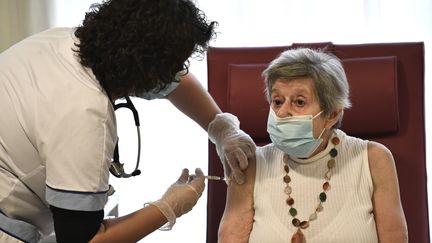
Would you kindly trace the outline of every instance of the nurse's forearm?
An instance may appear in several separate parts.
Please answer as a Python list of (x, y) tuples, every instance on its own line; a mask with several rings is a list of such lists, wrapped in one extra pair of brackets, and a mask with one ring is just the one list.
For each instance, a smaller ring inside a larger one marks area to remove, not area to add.
[(181, 77), (181, 82), (177, 88), (171, 93), (166, 97), (172, 103), (181, 111), (186, 115), (199, 124), (203, 129), (207, 131), (208, 124), (215, 118), (216, 114), (221, 113), (220, 109), (210, 95), (199, 82), (196, 77), (190, 73)]
[(111, 219), (107, 219), (103, 221), (99, 230), (90, 242), (93, 243), (97, 243), (101, 242), (105, 243), (116, 242), (122, 242), (126, 243), (131, 242), (136, 242), (148, 235), (159, 228), (167, 222), (167, 220), (160, 210), (156, 206), (150, 205), (133, 213), (122, 217)]

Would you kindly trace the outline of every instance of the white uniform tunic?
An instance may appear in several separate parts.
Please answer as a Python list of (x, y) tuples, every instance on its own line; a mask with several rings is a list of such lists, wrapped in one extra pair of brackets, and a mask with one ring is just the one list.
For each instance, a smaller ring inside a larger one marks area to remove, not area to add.
[[(378, 242), (372, 202), (373, 186), (369, 166), (367, 151), (367, 141), (348, 136), (338, 129), (336, 133), (340, 140), (340, 144), (336, 146), (338, 153), (333, 175), (330, 181), (331, 188), (326, 193), (328, 198), (323, 204), (323, 211), (318, 212), (318, 218), (310, 222), (310, 226), (302, 231), (308, 243), (373, 243)], [(285, 175), (283, 157), (284, 153), (271, 144), (257, 150), (257, 158), (256, 177), (254, 191), (254, 207), (255, 211), (253, 228), (249, 239), (249, 243), (274, 243), (291, 242), (292, 235), (296, 232), (297, 228), (292, 225), (292, 217), (289, 213), (289, 207), (286, 202), (287, 196), (283, 191), (287, 184), (282, 180)], [(309, 220), (309, 216), (314, 212), (319, 202), (318, 195), (323, 191), (324, 175), (327, 170), (327, 161), (331, 158), (329, 152), (333, 145), (329, 142), (328, 148), (309, 159), (298, 159), (289, 161), (290, 172), (292, 192), (291, 196), (295, 201), (293, 206), (297, 209), (298, 213), (296, 217), (302, 221)]]
[[(53, 231), (52, 216), (48, 208), (49, 204), (61, 208), (73, 210), (94, 211), (103, 209), (107, 200), (109, 169), (117, 137), (116, 132), (114, 111), (110, 100), (90, 70), (81, 66), (74, 50), (78, 48), (73, 44), (79, 42), (73, 35), (74, 29), (64, 28), (54, 28), (29, 37), (0, 54), (0, 212), (9, 218), (21, 220), (32, 225), (45, 234)], [(151, 99), (166, 95), (174, 89), (176, 85), (172, 85), (162, 92), (143, 94), (143, 98)], [(6, 227), (1, 221), (0, 228)]]

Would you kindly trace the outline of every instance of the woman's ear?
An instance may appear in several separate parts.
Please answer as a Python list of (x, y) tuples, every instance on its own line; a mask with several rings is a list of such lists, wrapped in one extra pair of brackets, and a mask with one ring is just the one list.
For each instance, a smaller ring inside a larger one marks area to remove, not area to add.
[(331, 113), (326, 119), (326, 121), (325, 128), (329, 129), (333, 127), (338, 121), (341, 113), (342, 113), (342, 109), (339, 109), (332, 112)]

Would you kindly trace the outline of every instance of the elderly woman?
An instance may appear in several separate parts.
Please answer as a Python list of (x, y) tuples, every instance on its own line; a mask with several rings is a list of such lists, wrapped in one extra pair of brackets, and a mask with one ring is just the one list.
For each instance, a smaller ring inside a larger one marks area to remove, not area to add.
[(266, 83), (266, 91), (270, 104), (270, 110), (268, 120), (268, 130), (272, 143), (257, 149), (255, 162), (251, 163), (246, 172), (247, 179), (245, 184), (229, 183), (226, 206), (219, 230), (219, 242), (265, 242), (269, 243), (278, 242), (349, 242), (386, 243), (407, 242), (407, 227), (400, 199), (398, 181), (393, 157), (390, 151), (381, 144), (349, 136), (339, 129), (342, 119), (344, 109), (350, 107), (349, 88), (342, 65), (336, 57), (322, 52), (304, 48), (285, 51), (273, 61), (263, 73)]

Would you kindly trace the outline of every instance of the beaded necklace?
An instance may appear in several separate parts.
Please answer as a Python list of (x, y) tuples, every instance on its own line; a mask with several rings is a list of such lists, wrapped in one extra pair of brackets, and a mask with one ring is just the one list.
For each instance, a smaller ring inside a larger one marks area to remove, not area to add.
[[(335, 159), (338, 153), (335, 147), (329, 151), (331, 158), (327, 163), (327, 170), (324, 176), (325, 181), (322, 186), (323, 191), (318, 195), (319, 202), (314, 212), (310, 215), (308, 220), (302, 221), (300, 219), (296, 218), (297, 212), (296, 208), (294, 208), (294, 199), (295, 198), (291, 197), (292, 189), (289, 183), (291, 182), (291, 178), (289, 175), (289, 170), (288, 161), (289, 157), (286, 153), (283, 158), (284, 164), (285, 175), (282, 180), (287, 184), (284, 190), (288, 197), (286, 202), (289, 207), (289, 213), (293, 218), (292, 223), (297, 229), (296, 233), (292, 236), (291, 243), (304, 243), (306, 242), (302, 229), (304, 230), (308, 228), (310, 224), (310, 222), (316, 220), (318, 217), (318, 213), (324, 209), (322, 204), (326, 201), (327, 197), (326, 193), (330, 188), (330, 184), (329, 182), (333, 173), (333, 169), (335, 166)], [(339, 145), (340, 141), (338, 137), (332, 137), (331, 142), (334, 146)]]

